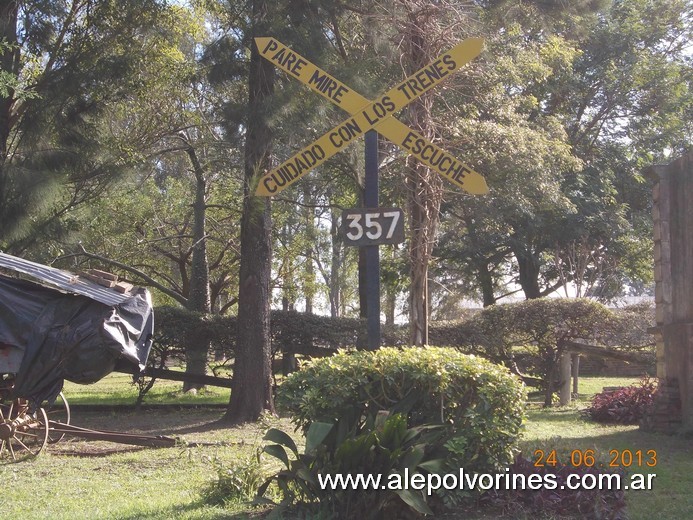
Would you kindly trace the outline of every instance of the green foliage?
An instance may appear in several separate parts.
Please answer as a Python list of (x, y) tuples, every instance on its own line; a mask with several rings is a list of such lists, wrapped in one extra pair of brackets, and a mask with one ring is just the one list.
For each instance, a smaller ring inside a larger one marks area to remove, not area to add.
[(279, 351), (300, 353), (304, 351), (308, 353), (316, 348), (332, 349), (345, 348), (358, 344), (359, 337), (365, 333), (365, 324), (363, 320), (351, 318), (333, 318), (290, 311), (289, 312), (273, 311), (271, 318), (273, 351)]
[[(272, 351), (276, 354), (282, 352), (319, 356), (333, 354), (339, 349), (353, 348), (365, 334), (365, 321), (353, 318), (333, 318), (291, 311), (272, 311), (271, 316)], [(236, 317), (196, 313), (181, 307), (162, 306), (155, 309), (156, 323), (155, 349), (171, 359), (182, 359), (182, 351), (189, 338), (199, 337), (210, 343), (213, 350), (232, 359), (236, 343)], [(467, 320), (435, 322), (430, 325), (430, 337), (433, 344), (462, 348), (470, 343), (469, 339), (474, 332)], [(382, 332), (384, 342), (390, 345), (403, 346), (407, 344), (408, 338), (407, 326), (384, 326)], [(469, 313), (469, 317), (476, 313)]]
[(654, 355), (655, 337), (647, 330), (656, 325), (655, 305), (651, 302), (644, 302), (612, 310), (615, 316), (615, 323), (604, 331), (604, 344), (640, 352), (646, 354)]
[[(472, 288), (488, 306), (509, 290), (508, 280), (519, 284), (528, 298), (542, 297), (566, 285), (607, 302), (639, 283), (652, 281), (650, 192), (641, 174), (650, 165), (668, 161), (690, 149), (692, 100), (690, 54), (686, 49), (691, 39), (692, 5), (684, 0), (637, 0), (599, 2), (519, 2), (489, 2), (482, 14), (487, 35), (486, 62), (471, 65), (485, 69), (460, 88), (456, 112), (445, 106), (451, 120), (445, 127), (472, 160), (472, 165), (486, 176), (493, 196), (486, 198), (463, 197), (444, 205), (436, 276), (455, 298)], [(579, 8), (577, 4), (601, 4), (596, 14)], [(553, 20), (547, 28), (547, 11)]]
[(409, 425), (444, 424), (446, 429), (445, 438), (453, 455), (449, 463), (480, 470), (498, 467), (512, 460), (513, 449), (521, 427), (524, 403), (524, 387), (508, 370), (478, 357), (465, 355), (453, 349), (427, 347), (423, 348), (384, 348), (374, 352), (340, 353), (332, 357), (312, 361), (300, 371), (291, 375), (278, 389), (277, 405), (292, 415), (292, 420), (306, 432), (314, 421), (331, 422), (347, 416), (364, 422), (382, 410), (407, 414)]
[[(548, 390), (552, 387), (553, 370), (565, 341), (580, 340), (637, 353), (644, 358), (654, 358), (653, 338), (646, 330), (655, 323), (653, 308), (644, 304), (611, 310), (596, 302), (586, 299), (538, 299), (515, 304), (497, 305), (467, 313), (461, 320), (431, 323), (429, 336), (432, 343), (482, 357), (506, 366), (523, 375), (526, 383)], [(232, 316), (207, 315), (188, 311), (179, 307), (156, 307), (155, 314), (157, 323), (155, 343), (150, 363), (157, 367), (164, 361), (184, 361), (184, 348), (190, 338), (201, 338), (210, 344), (213, 351), (228, 361), (233, 359), (236, 346), (236, 318)], [(271, 317), (272, 354), (289, 353), (317, 356), (331, 355), (338, 349), (349, 349), (363, 337), (365, 326), (362, 320), (346, 318), (332, 318), (296, 312), (273, 311)], [(402, 326), (383, 327), (384, 343), (400, 346), (407, 345), (408, 329)]]
[[(515, 304), (497, 305), (485, 308), (465, 324), (469, 335), (467, 348), (496, 362), (511, 367), (515, 373), (522, 374), (525, 382), (544, 390), (544, 406), (551, 406), (557, 375), (557, 363), (564, 350), (564, 342), (579, 339), (596, 342), (602, 329), (614, 321), (613, 313), (600, 304), (586, 299), (537, 299)], [(520, 346), (521, 356), (516, 352)]]
[(256, 458), (243, 459), (229, 466), (216, 458), (208, 458), (209, 462), (215, 471), (218, 479), (210, 484), (203, 492), (206, 503), (224, 505), (229, 503), (246, 502), (252, 500), (265, 479), (264, 471)]
[(641, 352), (652, 352), (652, 339), (647, 332), (647, 327), (651, 325), (653, 317), (651, 310), (644, 306), (636, 306), (615, 311), (609, 309), (597, 302), (582, 298), (561, 299), (555, 298), (543, 298), (514, 304), (496, 305), (483, 309), (468, 320), (458, 325), (458, 346), (466, 351), (478, 354), (510, 367), (518, 374), (522, 373), (524, 381), (545, 391), (545, 405), (550, 406), (557, 376), (557, 364), (569, 341), (580, 341), (595, 345), (615, 346)]
[(70, 230), (71, 209), (95, 198), (120, 175), (140, 162), (124, 148), (132, 148), (137, 138), (130, 132), (128, 146), (114, 138), (124, 120), (115, 116), (118, 107), (126, 104), (131, 111), (136, 98), (133, 94), (146, 85), (143, 77), (159, 76), (154, 70), (160, 59), (165, 62), (162, 71), (172, 64), (163, 58), (174, 45), (173, 29), (179, 20), (165, 4), (157, 0), (129, 0), (117, 3), (89, 0), (76, 4), (57, 2), (13, 2), (2, 7), (4, 23), (2, 29), (0, 91), (2, 101), (0, 131), (0, 244), (3, 248), (21, 250), (38, 242), (42, 243), (39, 255), (45, 253), (44, 238), (54, 239), (63, 238)]
[(580, 339), (597, 342), (615, 320), (613, 312), (597, 302), (586, 299), (555, 299), (543, 298), (512, 304), (495, 305), (484, 309), (471, 319), (469, 325), (474, 335), (472, 342), (478, 342), (478, 347), (487, 353), (488, 357), (497, 362), (505, 362), (513, 358), (512, 347), (532, 345), (536, 347), (536, 354), (545, 360), (546, 365), (558, 361), (560, 342)]
[(275, 444), (265, 445), (263, 452), (279, 460), (284, 467), (268, 479), (259, 489), (258, 497), (265, 495), (274, 482), (281, 493), (283, 506), (293, 505), (302, 502), (304, 507), (330, 512), (330, 518), (383, 518), (402, 517), (401, 512), (410, 508), (422, 514), (432, 514), (422, 490), (401, 489), (331, 489), (320, 486), (320, 476), (347, 475), (379, 475), (383, 484), (387, 481), (394, 482), (406, 474), (440, 472), (445, 468), (443, 459), (435, 458), (443, 426), (420, 426), (408, 429), (406, 416), (402, 414), (387, 415), (381, 414), (364, 422), (347, 415), (333, 422), (312, 422), (306, 431), (306, 444), (304, 453), (300, 454), (296, 445), (289, 435), (278, 429), (270, 429), (264, 439)]
[(156, 330), (154, 346), (155, 350), (155, 356), (165, 356), (172, 360), (177, 359), (183, 359), (185, 345), (194, 339), (210, 343), (213, 349), (232, 358), (235, 345), (236, 331), (236, 322), (234, 318), (189, 311), (181, 307), (157, 307), (155, 311), (156, 323)]
[[(346, 318), (332, 318), (296, 312), (272, 311), (271, 315), (272, 333), (272, 349), (274, 353), (283, 352), (318, 354), (322, 351), (327, 354), (354, 344), (366, 328), (361, 320)], [(172, 358), (180, 357), (185, 345), (192, 338), (197, 338), (210, 343), (213, 350), (229, 358), (233, 357), (236, 344), (237, 320), (235, 316), (224, 316), (192, 312), (180, 307), (165, 307), (155, 308), (156, 328), (155, 347)]]

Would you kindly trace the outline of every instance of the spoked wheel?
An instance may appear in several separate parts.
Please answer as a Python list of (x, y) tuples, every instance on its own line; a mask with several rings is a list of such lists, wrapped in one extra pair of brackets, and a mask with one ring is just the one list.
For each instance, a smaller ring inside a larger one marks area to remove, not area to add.
[(8, 405), (0, 405), (0, 458), (10, 458), (15, 461), (29, 457), (35, 457), (41, 452), (48, 442), (48, 417), (42, 408), (37, 409), (33, 414), (29, 413), (28, 404), (25, 400), (19, 399)]
[[(46, 409), (46, 414), (49, 421), (58, 422), (65, 425), (70, 425), (71, 415), (70, 408), (67, 400), (62, 392), (60, 392), (53, 405), (47, 408)], [(49, 425), (48, 440), (49, 445), (61, 441), (65, 435), (64, 433), (56, 433)]]

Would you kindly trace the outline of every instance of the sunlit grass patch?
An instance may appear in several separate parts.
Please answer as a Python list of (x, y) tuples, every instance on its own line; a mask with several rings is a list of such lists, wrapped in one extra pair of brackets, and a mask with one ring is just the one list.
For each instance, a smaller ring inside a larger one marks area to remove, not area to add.
[[(66, 382), (63, 390), (70, 404), (78, 405), (82, 404), (99, 405), (134, 405), (138, 395), (138, 388), (134, 383), (131, 375), (119, 373), (112, 373), (93, 385), (82, 385)], [(230, 389), (219, 387), (207, 386), (196, 392), (182, 392), (183, 382), (162, 379), (158, 379), (143, 399), (145, 404), (227, 404), (230, 396)]]

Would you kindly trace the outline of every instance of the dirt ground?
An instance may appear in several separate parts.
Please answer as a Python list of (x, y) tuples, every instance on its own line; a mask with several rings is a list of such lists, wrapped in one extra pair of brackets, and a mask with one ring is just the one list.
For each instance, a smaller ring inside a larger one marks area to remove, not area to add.
[[(203, 408), (187, 409), (173, 406), (137, 410), (126, 408), (94, 410), (77, 408), (72, 410), (70, 424), (93, 430), (154, 436), (164, 436), (176, 439), (182, 443), (193, 443), (214, 445), (247, 444), (258, 444), (267, 425), (261, 421), (255, 425), (245, 425), (242, 429), (232, 428), (218, 422), (225, 410), (214, 408)], [(48, 449), (51, 453), (58, 455), (91, 456), (105, 456), (117, 453), (140, 450), (148, 448), (115, 442), (80, 438), (68, 434), (56, 444), (49, 444)]]

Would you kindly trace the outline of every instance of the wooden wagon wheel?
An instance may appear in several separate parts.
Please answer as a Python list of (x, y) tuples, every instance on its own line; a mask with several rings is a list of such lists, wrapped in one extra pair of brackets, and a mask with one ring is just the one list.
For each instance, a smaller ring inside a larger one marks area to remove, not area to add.
[[(68, 401), (61, 391), (52, 406), (45, 408), (47, 417), (49, 421), (58, 422), (69, 426), (71, 418), (71, 413)], [(65, 435), (64, 433), (56, 433), (49, 425), (48, 440), (49, 445), (61, 441)]]
[(40, 408), (30, 415), (27, 400), (17, 399), (8, 405), (0, 405), (0, 458), (10, 457), (14, 460), (36, 456), (41, 452), (48, 442), (48, 419), (44, 409)]

